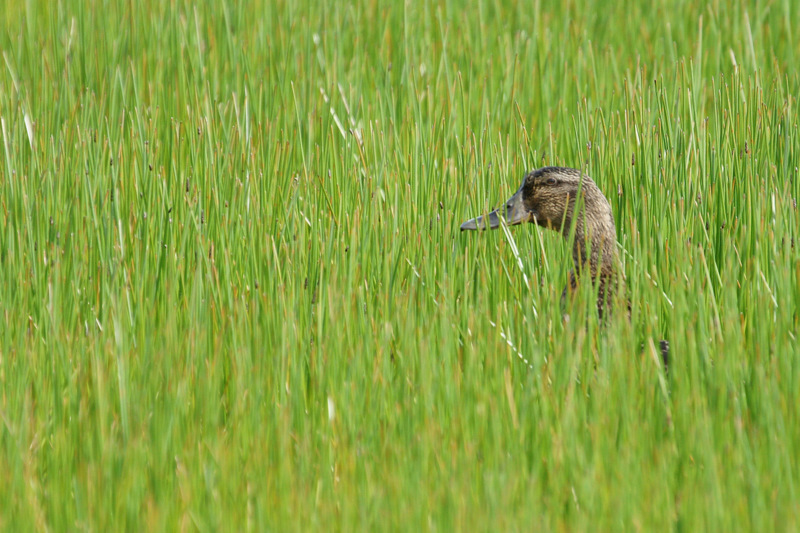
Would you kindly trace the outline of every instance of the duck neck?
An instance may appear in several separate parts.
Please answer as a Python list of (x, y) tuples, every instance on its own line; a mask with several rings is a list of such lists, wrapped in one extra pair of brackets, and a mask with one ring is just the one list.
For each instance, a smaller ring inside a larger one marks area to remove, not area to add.
[(604, 278), (612, 276), (615, 272), (617, 263), (616, 234), (613, 219), (609, 220), (592, 220), (580, 221), (576, 224), (573, 248), (573, 259), (576, 275), (588, 273), (594, 278), (598, 276)]

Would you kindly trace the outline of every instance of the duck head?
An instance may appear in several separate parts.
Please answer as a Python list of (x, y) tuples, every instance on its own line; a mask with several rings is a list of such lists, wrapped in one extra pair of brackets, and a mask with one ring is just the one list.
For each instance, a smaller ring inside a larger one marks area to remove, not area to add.
[[(591, 178), (577, 169), (555, 167), (547, 167), (528, 172), (516, 193), (501, 206), (484, 216), (479, 216), (463, 223), (460, 227), (462, 231), (500, 228), (502, 222), (509, 226), (530, 222), (557, 231), (566, 237), (572, 227), (576, 228), (573, 255), (576, 264), (590, 261), (593, 267), (597, 266), (598, 254), (605, 254), (604, 261), (610, 261), (615, 253), (616, 232), (610, 204)], [(576, 211), (576, 205), (581, 207)]]
[(562, 233), (568, 231), (572, 221), (576, 200), (580, 194), (583, 199), (587, 216), (598, 218), (606, 218), (611, 217), (610, 205), (590, 177), (575, 169), (554, 167), (547, 167), (531, 171), (525, 176), (519, 189), (503, 205), (484, 216), (479, 216), (462, 223), (461, 231), (495, 229), (500, 227), (502, 218), (508, 226), (531, 222)]

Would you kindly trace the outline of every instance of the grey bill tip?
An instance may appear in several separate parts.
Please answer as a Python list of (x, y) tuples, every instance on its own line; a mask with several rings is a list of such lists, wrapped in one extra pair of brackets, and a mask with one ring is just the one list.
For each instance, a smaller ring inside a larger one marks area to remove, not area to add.
[(463, 223), (460, 227), (461, 231), (472, 230), (479, 230), (496, 229), (500, 227), (502, 223), (509, 226), (517, 225), (532, 219), (534, 215), (529, 210), (525, 208), (523, 200), (523, 187), (519, 187), (521, 188), (507, 201), (503, 207), (493, 210), (485, 216), (479, 216)]
[(501, 226), (500, 218), (496, 209), (485, 217), (481, 216), (471, 219), (463, 223), (460, 227), (461, 231), (474, 230), (480, 230), (495, 229)]
[(477, 230), (478, 229), (477, 220), (479, 219), (474, 218), (462, 223), (460, 227), (461, 231), (473, 230)]

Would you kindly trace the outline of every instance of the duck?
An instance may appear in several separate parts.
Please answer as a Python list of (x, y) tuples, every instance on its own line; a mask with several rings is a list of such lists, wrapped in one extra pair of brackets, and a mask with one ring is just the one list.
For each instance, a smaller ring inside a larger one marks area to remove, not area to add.
[[(511, 226), (530, 223), (558, 232), (569, 241), (572, 233), (572, 250), (573, 268), (568, 275), (568, 282), (562, 293), (562, 305), (577, 288), (580, 277), (588, 275), (597, 283), (598, 293), (596, 305), (601, 323), (612, 314), (617, 294), (624, 290), (620, 275), (615, 222), (609, 201), (589, 175), (577, 169), (572, 168), (549, 166), (530, 171), (525, 175), (519, 188), (502, 206), (485, 215), (469, 219), (460, 225), (461, 231), (476, 231), (496, 229), (502, 225)], [(664, 366), (668, 369), (669, 355), (669, 342), (661, 339), (659, 346)], [(630, 302), (626, 309), (630, 318)]]

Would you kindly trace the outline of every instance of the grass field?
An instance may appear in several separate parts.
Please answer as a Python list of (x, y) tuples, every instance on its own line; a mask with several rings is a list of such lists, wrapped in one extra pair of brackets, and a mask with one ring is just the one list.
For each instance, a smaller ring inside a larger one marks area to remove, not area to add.
[[(435, 531), (788, 531), (800, 529), (800, 350), (797, 344), (800, 292), (800, 133), (798, 126), (800, 7), (791, 0), (630, 1), (326, 2), (99, 2), (27, 0), (0, 4), (0, 529), (62, 531)], [(489, 210), (515, 191), (526, 171), (546, 164), (584, 168), (612, 202), (633, 319), (620, 316), (599, 327), (588, 282), (568, 306), (571, 321), (564, 323), (559, 299), (572, 261), (562, 237), (530, 226), (483, 234), (458, 232), (460, 222)], [(666, 376), (654, 356), (659, 338), (671, 341), (673, 362)]]

